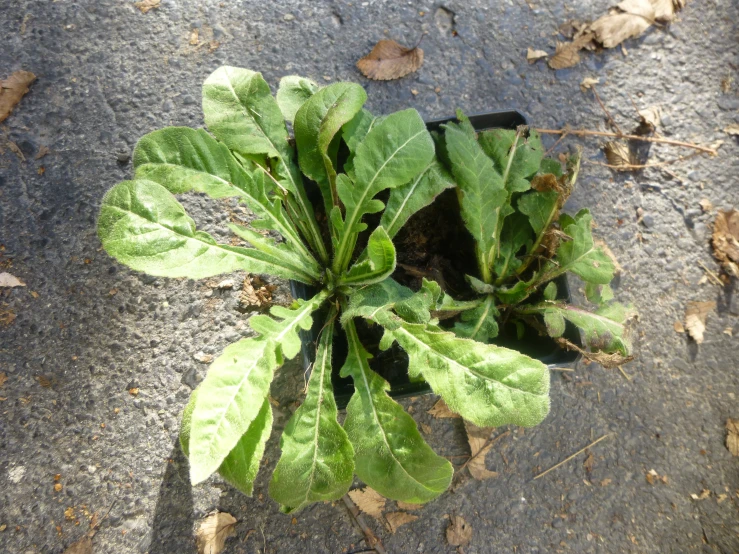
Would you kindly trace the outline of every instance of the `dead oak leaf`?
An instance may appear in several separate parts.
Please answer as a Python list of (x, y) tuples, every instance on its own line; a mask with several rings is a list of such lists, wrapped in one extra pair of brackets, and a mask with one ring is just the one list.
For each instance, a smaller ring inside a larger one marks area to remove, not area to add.
[(0, 122), (4, 121), (9, 115), (22, 98), (29, 90), (29, 86), (36, 80), (36, 76), (32, 73), (24, 70), (14, 71), (6, 80), (0, 80)]
[(18, 279), (18, 278), (7, 272), (2, 272), (0, 275), (0, 287), (12, 288), (15, 287), (24, 287), (27, 285)]
[(704, 341), (704, 335), (706, 320), (708, 313), (716, 307), (716, 302), (711, 301), (703, 302), (699, 302), (694, 301), (688, 303), (685, 316), (685, 328), (698, 345)]
[(423, 50), (417, 47), (409, 49), (402, 46), (393, 40), (385, 39), (379, 41), (368, 55), (360, 59), (356, 64), (358, 69), (367, 77), (374, 80), (391, 80), (400, 78), (419, 69), (423, 63)]
[(526, 57), (529, 63), (534, 63), (540, 59), (546, 58), (550, 55), (546, 51), (540, 50), (535, 50), (530, 47), (527, 50), (527, 55)]
[(739, 456), (739, 419), (734, 419), (728, 418), (725, 426), (727, 431), (726, 446), (733, 456)]
[(386, 514), (387, 528), (393, 533), (395, 533), (399, 527), (406, 524), (417, 520), (419, 516), (411, 514), (404, 512), (399, 511), (397, 512), (393, 512)]
[(142, 1), (135, 2), (134, 5), (137, 8), (144, 14), (148, 13), (150, 10), (159, 8), (161, 4), (161, 0), (140, 0)]
[(232, 515), (224, 512), (214, 512), (206, 517), (200, 524), (196, 533), (196, 537), (198, 550), (198, 554), (220, 554), (223, 550), (225, 546), (225, 542), (228, 537), (235, 533), (234, 527), (237, 521)]
[(478, 480), (485, 480), (493, 477), (497, 477), (497, 472), (491, 471), (486, 468), (485, 459), (492, 445), (489, 439), (493, 428), (481, 428), (465, 420), (465, 427), (470, 448), (471, 454), (467, 467), (472, 477)]
[(460, 418), (461, 416), (451, 411), (446, 403), (441, 397), (427, 413), (431, 415), (435, 418)]
[(373, 517), (378, 519), (382, 517), (382, 512), (385, 507), (386, 499), (370, 487), (366, 487), (363, 489), (356, 489), (348, 492), (348, 494), (351, 499), (361, 511)]
[(735, 209), (727, 211), (719, 210), (715, 219), (712, 237), (712, 241), (714, 257), (719, 261), (726, 273), (739, 279), (739, 211)]
[(446, 530), (446, 538), (449, 545), (456, 546), (466, 546), (471, 540), (473, 531), (472, 527), (460, 516), (455, 516), (450, 519), (450, 523)]

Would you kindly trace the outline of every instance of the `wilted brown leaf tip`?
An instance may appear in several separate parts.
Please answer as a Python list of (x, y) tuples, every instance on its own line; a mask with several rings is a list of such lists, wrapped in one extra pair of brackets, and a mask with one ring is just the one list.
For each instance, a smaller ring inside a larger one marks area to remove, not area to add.
[(418, 47), (410, 49), (403, 47), (394, 40), (384, 39), (379, 41), (368, 55), (360, 59), (356, 64), (359, 70), (367, 77), (374, 80), (391, 80), (400, 78), (419, 69), (423, 63), (424, 56), (423, 50)]

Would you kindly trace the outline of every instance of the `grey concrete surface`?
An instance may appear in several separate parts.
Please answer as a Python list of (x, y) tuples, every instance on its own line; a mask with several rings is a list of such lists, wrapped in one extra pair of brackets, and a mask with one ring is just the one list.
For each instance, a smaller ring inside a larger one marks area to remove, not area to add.
[[(274, 433), (252, 499), (215, 479), (192, 489), (176, 441), (180, 411), (207, 367), (192, 357), (199, 352), (214, 354), (247, 331), (246, 316), (235, 311), (236, 292), (213, 292), (205, 283), (146, 278), (119, 265), (102, 251), (93, 226), (101, 197), (110, 186), (132, 174), (128, 158), (138, 136), (170, 124), (202, 126), (199, 97), (202, 80), (222, 63), (260, 70), (274, 86), (282, 75), (298, 73), (324, 83), (350, 79), (366, 86), (371, 110), (385, 112), (412, 106), (426, 117), (445, 116), (458, 106), (470, 112), (517, 107), (539, 127), (578, 126), (603, 129), (604, 116), (591, 96), (578, 89), (584, 76), (599, 76), (601, 95), (624, 128), (635, 124), (631, 99), (640, 107), (662, 106), (662, 133), (672, 139), (723, 143), (716, 158), (695, 157), (661, 170), (618, 176), (591, 162), (604, 161), (595, 140), (566, 139), (563, 148), (584, 145), (586, 162), (569, 209), (590, 206), (598, 224), (597, 234), (609, 243), (624, 267), (616, 290), (618, 299), (635, 304), (641, 313), (635, 336), (637, 360), (623, 368), (630, 377), (592, 365), (552, 375), (552, 413), (537, 429), (515, 430), (495, 446), (487, 463), (500, 477), (484, 482), (468, 481), (418, 512), (420, 518), (391, 534), (370, 520), (389, 553), (454, 552), (444, 539), (448, 514), (463, 516), (475, 531), (465, 553), (604, 552), (739, 552), (739, 462), (724, 447), (726, 417), (739, 417), (739, 303), (735, 288), (702, 283), (700, 262), (717, 272), (708, 243), (714, 212), (703, 213), (698, 202), (705, 197), (720, 209), (739, 204), (739, 144), (720, 129), (739, 120), (736, 80), (723, 92), (722, 79), (737, 79), (737, 2), (696, 0), (671, 25), (626, 43), (626, 48), (586, 55), (578, 67), (557, 72), (525, 60), (526, 47), (553, 49), (557, 26), (570, 18), (593, 19), (606, 11), (609, 1), (507, 0), (450, 0), (436, 19), (438, 3), (401, 1), (162, 1), (161, 7), (143, 15), (127, 0), (0, 0), (0, 76), (21, 68), (38, 74), (38, 81), (0, 130), (0, 260), (29, 286), (0, 292), (0, 306), (18, 317), (0, 332), (0, 370), (9, 376), (0, 391), (0, 549), (1, 553), (60, 553), (87, 530), (86, 512), (109, 513), (93, 540), (95, 553), (194, 553), (193, 523), (212, 509), (226, 510), (240, 520), (225, 552), (357, 552), (367, 547), (340, 505), (320, 504), (292, 517), (280, 514), (265, 490), (279, 451)], [(394, 82), (367, 82), (353, 64), (384, 35), (413, 44), (424, 30), (425, 64), (418, 73)], [(433, 420), (426, 412), (435, 399), (428, 397), (407, 402), (418, 422), (432, 426), (428, 441), (444, 456), (465, 455), (464, 432), (457, 420)], [(718, 308), (709, 315), (705, 342), (700, 347), (672, 329), (690, 300), (715, 300)], [(281, 404), (275, 428), (283, 427), (303, 382), (297, 363), (284, 367), (273, 390)], [(225, 220), (223, 206), (194, 197), (187, 204), (198, 221), (210, 229)], [(538, 481), (532, 477), (607, 432), (612, 435), (592, 449), (592, 471), (585, 471), (584, 454)], [(203, 40), (221, 43), (214, 51), (188, 44), (193, 28)], [(679, 151), (658, 145), (652, 148), (653, 160), (670, 159)], [(645, 477), (652, 468), (668, 481), (650, 484)], [(26, 161), (7, 148), (7, 139), (17, 143)], [(42, 145), (51, 153), (34, 160)], [(452, 14), (456, 37), (446, 27)], [(711, 497), (692, 500), (705, 488)], [(54, 491), (56, 473), (64, 489)]]

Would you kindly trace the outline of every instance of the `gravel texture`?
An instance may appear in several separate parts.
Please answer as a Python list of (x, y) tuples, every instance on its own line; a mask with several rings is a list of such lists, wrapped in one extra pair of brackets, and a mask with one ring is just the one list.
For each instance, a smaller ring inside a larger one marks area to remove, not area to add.
[[(621, 48), (589, 55), (575, 68), (557, 71), (525, 62), (526, 47), (553, 49), (557, 26), (568, 19), (594, 19), (606, 11), (609, 1), (451, 1), (444, 5), (378, 0), (362, 2), (163, 0), (160, 7), (143, 15), (129, 0), (0, 0), (0, 26), (3, 30), (0, 77), (22, 68), (37, 73), (38, 81), (0, 130), (0, 237), (3, 263), (29, 286), (0, 292), (0, 308), (18, 317), (0, 330), (0, 370), (9, 376), (0, 392), (0, 552), (60, 553), (88, 530), (88, 513), (108, 514), (93, 539), (95, 553), (191, 553), (194, 522), (216, 507), (240, 520), (225, 552), (355, 552), (367, 548), (341, 505), (320, 504), (293, 517), (281, 514), (265, 492), (278, 452), (275, 432), (252, 499), (215, 479), (192, 489), (176, 439), (182, 407), (208, 365), (197, 361), (249, 332), (245, 316), (235, 310), (238, 291), (212, 289), (206, 283), (149, 278), (123, 268), (102, 251), (93, 226), (105, 190), (131, 174), (130, 156), (137, 137), (167, 125), (201, 126), (200, 83), (222, 63), (260, 70), (273, 85), (285, 74), (299, 73), (321, 82), (355, 80), (367, 87), (369, 108), (379, 113), (415, 106), (426, 118), (450, 115), (457, 106), (471, 112), (516, 107), (537, 126), (603, 128), (604, 116), (591, 94), (579, 91), (584, 76), (600, 77), (599, 93), (625, 129), (635, 125), (634, 101), (639, 107), (662, 106), (662, 133), (669, 138), (705, 143), (724, 140), (716, 158), (699, 157), (641, 174), (616, 174), (591, 162), (604, 162), (597, 140), (565, 139), (560, 148), (584, 145), (586, 162), (569, 210), (590, 206), (598, 223), (597, 234), (608, 242), (624, 267), (615, 293), (641, 311), (635, 339), (637, 360), (623, 368), (627, 376), (592, 365), (552, 374), (552, 413), (537, 429), (514, 429), (494, 447), (487, 463), (500, 477), (485, 482), (467, 481), (416, 513), (421, 517), (392, 534), (370, 520), (389, 552), (454, 552), (444, 539), (449, 514), (462, 516), (474, 529), (467, 552), (739, 552), (739, 461), (724, 447), (726, 418), (739, 418), (738, 322), (739, 302), (735, 288), (700, 282), (705, 267), (717, 272), (708, 241), (715, 212), (703, 213), (698, 201), (707, 197), (717, 209), (739, 204), (739, 144), (720, 129), (739, 120), (736, 81), (723, 90), (722, 79), (736, 78), (737, 43), (736, 4), (696, 0), (667, 28), (654, 30)], [(424, 31), (425, 65), (415, 74), (394, 82), (367, 82), (353, 64), (385, 35), (414, 44)], [(430, 425), (429, 443), (444, 456), (465, 455), (464, 431), (459, 420), (433, 420), (426, 412), (435, 399), (426, 397), (407, 402), (418, 422)], [(672, 329), (690, 300), (715, 300), (718, 308), (709, 315), (705, 342), (700, 347)], [(297, 362), (283, 368), (272, 391), (279, 401), (275, 429), (283, 428), (304, 381)], [(223, 222), (233, 205), (192, 197), (186, 205), (207, 230)], [(532, 477), (606, 433), (612, 434), (592, 449), (592, 469), (587, 471), (583, 454), (536, 482)], [(655, 144), (652, 160), (670, 159), (679, 151)], [(668, 479), (650, 484), (645, 477), (651, 469)], [(712, 493), (702, 501), (690, 498), (705, 488)], [(15, 141), (25, 161), (6, 146)], [(189, 44), (195, 29), (203, 46)], [(43, 145), (50, 154), (34, 160)]]

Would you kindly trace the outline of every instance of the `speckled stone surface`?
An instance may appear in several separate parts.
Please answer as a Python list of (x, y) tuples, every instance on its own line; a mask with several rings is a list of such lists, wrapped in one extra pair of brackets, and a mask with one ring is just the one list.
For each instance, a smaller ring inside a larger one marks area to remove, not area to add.
[[(707, 197), (717, 209), (739, 204), (739, 144), (721, 129), (739, 120), (736, 80), (722, 91), (721, 79), (737, 77), (737, 8), (734, 2), (696, 0), (666, 29), (654, 29), (620, 49), (585, 55), (579, 67), (554, 72), (541, 63), (527, 64), (527, 46), (553, 51), (558, 24), (570, 19), (593, 19), (606, 11), (609, 1), (450, 1), (444, 6), (422, 2), (194, 1), (162, 0), (161, 6), (144, 15), (127, 0), (0, 0), (0, 77), (20, 68), (34, 72), (39, 80), (0, 129), (0, 237), (4, 263), (29, 286), (0, 292), (0, 307), (18, 315), (11, 325), (0, 328), (0, 370), (9, 376), (0, 393), (0, 551), (11, 553), (60, 553), (88, 529), (87, 513), (110, 511), (93, 539), (95, 553), (193, 553), (193, 523), (216, 507), (240, 520), (225, 552), (356, 552), (367, 547), (340, 505), (320, 504), (293, 517), (280, 514), (265, 490), (278, 455), (277, 434), (273, 433), (253, 499), (245, 497), (216, 478), (192, 489), (176, 440), (181, 409), (207, 367), (193, 356), (216, 353), (248, 331), (246, 316), (236, 311), (237, 290), (214, 291), (206, 283), (148, 278), (123, 268), (102, 251), (93, 226), (102, 195), (111, 185), (131, 175), (130, 153), (139, 135), (169, 125), (201, 126), (200, 83), (222, 63), (260, 70), (273, 86), (282, 75), (298, 73), (324, 83), (351, 79), (367, 87), (369, 108), (379, 113), (415, 106), (426, 118), (450, 115), (457, 106), (470, 113), (519, 107), (537, 127), (604, 128), (603, 112), (579, 84), (585, 76), (600, 77), (599, 93), (623, 128), (635, 126), (634, 102), (641, 108), (659, 104), (663, 112), (661, 132), (669, 138), (707, 143), (723, 139), (717, 158), (698, 157), (636, 175), (616, 174), (592, 162), (604, 162), (597, 140), (565, 139), (560, 148), (585, 147), (585, 162), (569, 210), (590, 206), (598, 225), (596, 234), (608, 242), (624, 267), (615, 289), (619, 300), (633, 303), (641, 313), (635, 337), (637, 360), (622, 368), (630, 377), (592, 365), (552, 375), (552, 413), (537, 429), (514, 429), (496, 444), (487, 463), (500, 477), (483, 482), (467, 481), (418, 512), (419, 519), (392, 533), (370, 520), (389, 553), (454, 552), (444, 538), (448, 514), (461, 515), (474, 529), (466, 554), (501, 552), (739, 552), (739, 461), (724, 447), (726, 417), (739, 418), (739, 338), (739, 300), (734, 288), (702, 283), (700, 262), (717, 272), (708, 241), (715, 212), (703, 213), (698, 202)], [(417, 73), (395, 82), (367, 82), (353, 64), (385, 35), (413, 45), (424, 31), (425, 64)], [(467, 452), (460, 420), (434, 420), (428, 413), (433, 397), (404, 402), (419, 423), (430, 425), (429, 443), (442, 455), (461, 456)], [(672, 329), (690, 300), (715, 300), (718, 308), (709, 315), (705, 342), (700, 347)], [(276, 430), (283, 428), (304, 381), (298, 363), (287, 364), (272, 390), (282, 406), (276, 410)], [(205, 229), (214, 230), (235, 206), (191, 196), (186, 206)], [(612, 435), (592, 449), (592, 471), (585, 471), (584, 454), (536, 482), (532, 477), (607, 432)], [(652, 160), (668, 160), (679, 151), (656, 144)], [(649, 484), (645, 476), (652, 468), (668, 481)], [(26, 161), (6, 147), (7, 140), (16, 142)], [(704, 488), (712, 491), (709, 499), (693, 500)], [(193, 28), (204, 46), (189, 44)], [(34, 160), (43, 145), (50, 153)]]

